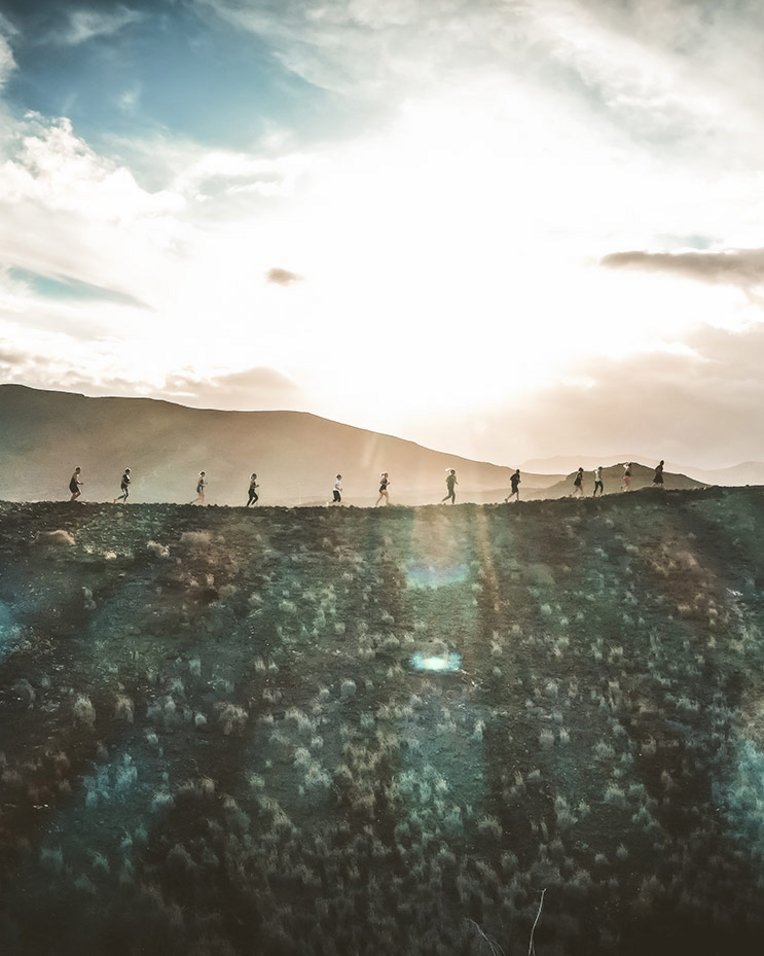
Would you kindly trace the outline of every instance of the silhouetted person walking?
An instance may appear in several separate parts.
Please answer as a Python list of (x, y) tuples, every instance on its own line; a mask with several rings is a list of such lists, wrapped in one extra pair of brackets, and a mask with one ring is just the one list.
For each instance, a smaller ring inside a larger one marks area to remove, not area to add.
[(510, 478), (511, 492), (504, 500), (506, 504), (514, 497), (516, 501), (520, 501), (519, 490), (519, 485), (521, 482), (520, 472), (517, 468)]
[(129, 496), (129, 487), (131, 483), (131, 468), (125, 468), (121, 479), (120, 488), (122, 493), (112, 501), (114, 503), (121, 500), (126, 502)]
[(389, 476), (387, 472), (380, 474), (379, 497), (375, 503), (375, 507), (377, 507), (383, 499), (386, 505), (389, 505), (389, 497), (388, 490), (390, 483)]
[(250, 478), (250, 482), (248, 492), (248, 501), (246, 507), (256, 504), (259, 498), (257, 493), (257, 489), (259, 486), (256, 480), (257, 478), (256, 473), (253, 473)]
[(663, 474), (664, 466), (664, 460), (661, 460), (659, 464), (656, 466), (652, 485), (664, 491), (664, 478)]
[(69, 490), (71, 493), (70, 501), (74, 501), (81, 496), (80, 486), (84, 483), (80, 480), (80, 474), (81, 470), (79, 466), (77, 466), (74, 471), (70, 480), (69, 486)]
[(583, 497), (583, 479), (584, 473), (582, 467), (579, 467), (574, 480), (574, 488), (569, 497)]
[(333, 487), (333, 497), (332, 504), (340, 504), (342, 500), (342, 477), (341, 473), (336, 475), (336, 480)]
[(456, 473), (454, 469), (449, 469), (446, 477), (447, 493), (445, 497), (441, 501), (442, 504), (450, 500), (452, 504), (455, 504), (456, 497), (455, 492), (455, 487), (458, 482), (456, 477)]
[(197, 482), (196, 491), (197, 497), (190, 504), (205, 504), (205, 491), (207, 483), (205, 471), (201, 471)]
[(594, 487), (593, 496), (594, 498), (599, 490), (600, 496), (604, 493), (604, 486), (602, 476), (602, 466), (597, 466), (594, 471)]

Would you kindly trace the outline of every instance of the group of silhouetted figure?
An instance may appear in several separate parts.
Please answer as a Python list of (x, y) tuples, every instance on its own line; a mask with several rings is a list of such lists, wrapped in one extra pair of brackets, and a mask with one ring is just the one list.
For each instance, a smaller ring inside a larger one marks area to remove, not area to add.
[[(456, 487), (458, 483), (455, 468), (448, 468), (445, 479), (447, 492), (440, 503), (456, 504)], [(125, 467), (120, 480), (120, 494), (114, 498), (112, 503), (126, 503), (129, 497), (132, 480), (131, 468)], [(389, 496), (390, 478), (388, 472), (381, 472), (380, 477), (378, 495), (374, 507), (390, 504)], [(504, 500), (505, 504), (511, 501), (519, 502), (521, 478), (520, 469), (515, 469), (510, 478), (510, 492)], [(81, 495), (82, 480), (80, 466), (76, 466), (69, 483), (70, 501), (76, 501)], [(201, 471), (196, 482), (196, 496), (189, 504), (204, 505), (207, 480), (205, 471)], [(259, 499), (257, 473), (252, 473), (249, 480), (248, 497), (245, 507), (255, 506)], [(580, 466), (574, 476), (573, 489), (567, 497), (584, 497), (584, 469)], [(603, 469), (601, 465), (593, 470), (594, 482), (592, 497), (604, 495)], [(332, 500), (327, 504), (336, 505), (342, 504), (342, 474), (337, 474), (332, 489)], [(627, 492), (631, 490), (631, 483), (633, 462), (623, 464), (624, 469), (621, 481), (621, 491)], [(663, 471), (665, 462), (661, 460), (655, 468), (652, 484), (655, 488), (664, 489)]]
[[(574, 477), (574, 487), (568, 497), (584, 497), (583, 485), (584, 479), (584, 469), (579, 467)], [(633, 463), (628, 462), (623, 465), (623, 472), (621, 480), (621, 492), (631, 492), (631, 484)], [(594, 480), (594, 489), (591, 497), (601, 496), (604, 492), (604, 485), (602, 477), (602, 465), (593, 470)], [(665, 461), (661, 460), (654, 470), (652, 486), (661, 490), (665, 489), (663, 472)]]
[[(123, 472), (120, 482), (120, 494), (114, 498), (112, 503), (127, 502), (130, 492), (130, 486), (132, 482), (132, 475), (131, 468), (127, 467)], [(81, 495), (81, 488), (84, 483), (81, 478), (81, 469), (78, 465), (72, 475), (69, 485), (69, 490), (71, 494), (70, 501), (76, 501)], [(203, 470), (199, 475), (196, 486), (196, 497), (190, 504), (205, 504), (205, 490), (207, 483), (206, 474)], [(256, 486), (256, 475), (252, 474), (249, 491), (250, 495), (248, 505), (257, 501)]]

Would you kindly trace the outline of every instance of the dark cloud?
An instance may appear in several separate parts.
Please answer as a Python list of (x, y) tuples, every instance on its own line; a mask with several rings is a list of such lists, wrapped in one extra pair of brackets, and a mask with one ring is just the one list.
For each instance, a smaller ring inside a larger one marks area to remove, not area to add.
[(272, 267), (266, 274), (266, 278), (269, 283), (286, 286), (302, 280), (301, 276), (289, 270), (277, 267)]
[(736, 249), (719, 252), (652, 253), (641, 251), (624, 251), (605, 256), (601, 261), (602, 265), (611, 268), (634, 268), (656, 272), (675, 274), (706, 282), (728, 284), (746, 288), (764, 283), (764, 249)]

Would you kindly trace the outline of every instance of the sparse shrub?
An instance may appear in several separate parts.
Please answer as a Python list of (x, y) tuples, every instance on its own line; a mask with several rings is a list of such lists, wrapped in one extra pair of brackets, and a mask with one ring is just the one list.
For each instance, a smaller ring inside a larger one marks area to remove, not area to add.
[(665, 769), (661, 773), (660, 780), (664, 789), (667, 793), (676, 789), (677, 785), (669, 771)]
[(162, 559), (166, 559), (170, 557), (170, 552), (168, 547), (150, 539), (147, 543), (146, 548), (149, 552)]
[(597, 759), (603, 761), (610, 761), (615, 759), (615, 750), (611, 745), (600, 739), (595, 745), (593, 749), (594, 754)]
[(164, 787), (155, 792), (152, 798), (151, 807), (153, 811), (160, 811), (168, 808), (173, 805), (174, 801), (172, 796), (168, 789)]
[(605, 802), (622, 809), (628, 807), (624, 790), (614, 784), (609, 784), (605, 791), (604, 798)]
[(94, 727), (96, 718), (96, 711), (89, 697), (79, 694), (75, 701), (73, 711), (75, 722), (82, 725), (92, 728)]
[(134, 720), (134, 705), (132, 699), (125, 695), (118, 695), (115, 702), (114, 719), (123, 721), (127, 723), (132, 724)]
[(298, 708), (292, 707), (286, 711), (285, 719), (295, 724), (298, 731), (306, 733), (312, 733), (315, 729), (317, 723), (307, 716), (303, 711)]
[(304, 778), (304, 785), (307, 790), (324, 789), (328, 789), (332, 783), (331, 778), (327, 772), (315, 761), (311, 761), (307, 768)]
[(229, 735), (233, 733), (241, 733), (245, 727), (248, 717), (247, 711), (243, 708), (230, 702), (225, 702), (215, 705), (218, 712), (218, 719), (222, 728), (224, 735)]
[[(480, 833), (493, 839), (500, 840), (503, 834), (503, 829), (497, 819), (493, 816), (489, 815), (484, 815), (478, 822), (478, 829)], [(494, 877), (495, 879), (495, 874), (491, 871)]]
[(348, 700), (356, 696), (357, 688), (355, 681), (348, 679), (342, 681), (340, 689), (340, 695), (343, 700)]

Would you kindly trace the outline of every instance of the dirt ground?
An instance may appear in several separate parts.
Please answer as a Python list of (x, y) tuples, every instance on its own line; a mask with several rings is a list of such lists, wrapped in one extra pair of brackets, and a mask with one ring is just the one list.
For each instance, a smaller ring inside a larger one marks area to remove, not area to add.
[[(649, 491), (594, 500), (420, 507), (256, 509), (156, 505), (0, 504), (0, 951), (4, 954), (216, 954), (522, 954), (606, 954), (757, 952), (764, 946), (764, 599), (764, 488)], [(423, 660), (457, 669), (418, 671), (413, 662)]]

